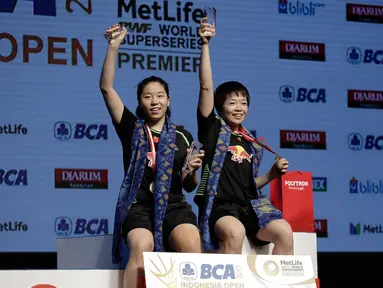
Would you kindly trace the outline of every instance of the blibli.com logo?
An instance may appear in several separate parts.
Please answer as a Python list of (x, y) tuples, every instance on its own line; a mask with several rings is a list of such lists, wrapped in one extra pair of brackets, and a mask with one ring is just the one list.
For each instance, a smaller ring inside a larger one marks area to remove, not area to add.
[(366, 135), (364, 138), (361, 134), (357, 133), (350, 133), (348, 139), (348, 145), (350, 149), (354, 151), (367, 150), (376, 150), (381, 151), (383, 148), (383, 135), (378, 136), (370, 135)]
[(57, 121), (54, 126), (54, 134), (55, 138), (59, 140), (64, 141), (71, 139), (76, 139), (76, 140), (80, 139), (95, 140), (108, 140), (107, 125), (105, 124), (91, 124), (89, 125), (81, 123), (75, 124), (71, 124), (67, 122), (63, 121)]
[(278, 9), (280, 14), (300, 15), (303, 16), (315, 16), (316, 14), (316, 8), (321, 8), (326, 6), (322, 3), (319, 3), (311, 1), (304, 1), (306, 0), (300, 1), (279, 0), (279, 5)]
[(363, 50), (357, 47), (349, 47), (347, 50), (347, 61), (351, 64), (357, 65), (362, 63), (367, 64), (383, 64), (383, 50), (377, 50), (367, 49)]
[(295, 101), (298, 102), (321, 103), (326, 103), (326, 89), (308, 88), (301, 87), (296, 89), (293, 87), (289, 85), (282, 85), (280, 88), (279, 92), (280, 100), (285, 103), (290, 103)]
[(373, 195), (383, 195), (383, 181), (381, 180), (375, 181), (369, 180), (363, 181), (359, 180), (354, 177), (350, 180), (349, 187), (350, 185), (349, 190), (350, 194), (354, 194)]

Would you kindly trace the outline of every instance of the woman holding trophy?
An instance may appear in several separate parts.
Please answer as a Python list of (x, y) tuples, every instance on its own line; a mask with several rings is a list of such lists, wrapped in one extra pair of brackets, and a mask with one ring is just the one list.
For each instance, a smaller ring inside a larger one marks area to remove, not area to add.
[(201, 167), (204, 151), (190, 151), (194, 146), (193, 138), (189, 132), (182, 128), (177, 126), (170, 121), (169, 96), (168, 84), (162, 79), (154, 76), (144, 79), (138, 84), (137, 91), (138, 106), (135, 115), (125, 107), (116, 91), (113, 87), (116, 59), (120, 45), (127, 33), (126, 29), (118, 25), (114, 25), (106, 30), (104, 34), (109, 43), (100, 78), (100, 88), (116, 131), (121, 141), (123, 149), (123, 159), (125, 175), (118, 198), (115, 215), (113, 250), (113, 262), (118, 264), (122, 259), (121, 239), (124, 239), (130, 250), (130, 255), (124, 276), (124, 288), (136, 288), (140, 275), (143, 271), (143, 252), (162, 251), (163, 245), (172, 251), (195, 253), (201, 253), (200, 235), (197, 226), (196, 217), (183, 195), (182, 188), (189, 192), (194, 190), (198, 184), (198, 178), (195, 172)]
[[(213, 22), (209, 17), (202, 20), (200, 26), (200, 37), (202, 41), (200, 75), (200, 91), (197, 115), (198, 125), (198, 138), (203, 145), (206, 153), (203, 163), (203, 171), (200, 185), (194, 200), (199, 207), (199, 224), (201, 231), (205, 250), (217, 250), (221, 253), (230, 254), (240, 254), (242, 250), (242, 245), (245, 235), (253, 245), (262, 246), (272, 242), (275, 246), (272, 254), (293, 255), (293, 236), (291, 227), (283, 218), (282, 213), (274, 207), (264, 194), (259, 190), (278, 176), (284, 174), (288, 168), (288, 161), (278, 156), (271, 169), (264, 175), (258, 177), (257, 172), (262, 159), (263, 148), (269, 149), (266, 145), (258, 141), (242, 124), (248, 112), (250, 101), (250, 96), (247, 88), (239, 82), (232, 81), (221, 84), (214, 92), (209, 51), (209, 41), (215, 34), (215, 23), (213, 14)], [(214, 114), (214, 106), (218, 114)]]

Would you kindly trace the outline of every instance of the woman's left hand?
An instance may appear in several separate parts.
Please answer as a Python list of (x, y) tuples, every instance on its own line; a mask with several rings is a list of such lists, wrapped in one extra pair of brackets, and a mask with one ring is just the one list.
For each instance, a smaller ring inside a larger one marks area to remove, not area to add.
[(275, 159), (275, 165), (277, 169), (280, 174), (284, 174), (286, 173), (288, 169), (288, 165), (289, 163), (287, 159), (286, 158), (282, 158), (277, 156)]
[(200, 153), (198, 154), (190, 155), (187, 160), (188, 164), (188, 167), (191, 172), (194, 173), (200, 168), (202, 164), (202, 160), (205, 154), (204, 150), (200, 150)]

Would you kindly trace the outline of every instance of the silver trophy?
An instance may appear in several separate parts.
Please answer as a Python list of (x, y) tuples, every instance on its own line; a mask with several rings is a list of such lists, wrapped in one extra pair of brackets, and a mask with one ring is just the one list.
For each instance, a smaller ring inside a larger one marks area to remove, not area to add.
[(210, 24), (215, 30), (216, 26), (216, 10), (214, 6), (206, 6), (204, 10), (205, 17), (207, 17), (206, 23)]
[(186, 156), (186, 158), (183, 166), (182, 171), (183, 172), (189, 175), (191, 175), (194, 173), (189, 169), (188, 165), (188, 161), (189, 157), (198, 154), (200, 154), (200, 151), (202, 147), (202, 144), (197, 141), (193, 141)]
[(119, 25), (113, 28), (113, 30), (108, 33), (104, 33), (104, 36), (106, 40), (111, 41), (115, 39), (121, 35), (122, 32), (123, 34), (123, 26), (124, 25), (120, 24)]

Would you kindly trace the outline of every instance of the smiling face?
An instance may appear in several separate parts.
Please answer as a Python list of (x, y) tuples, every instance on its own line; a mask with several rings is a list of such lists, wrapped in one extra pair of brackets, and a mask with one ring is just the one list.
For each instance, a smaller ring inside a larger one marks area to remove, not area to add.
[(248, 110), (248, 104), (247, 97), (242, 93), (237, 93), (233, 92), (233, 93), (228, 94), (224, 103), (223, 104), (222, 116), (225, 121), (228, 125), (236, 127), (240, 125), (244, 120), (247, 114)]
[(164, 87), (161, 83), (157, 82), (150, 82), (143, 88), (140, 100), (140, 106), (146, 116), (153, 121), (157, 121), (165, 117), (166, 112), (168, 107), (170, 103), (168, 95)]

